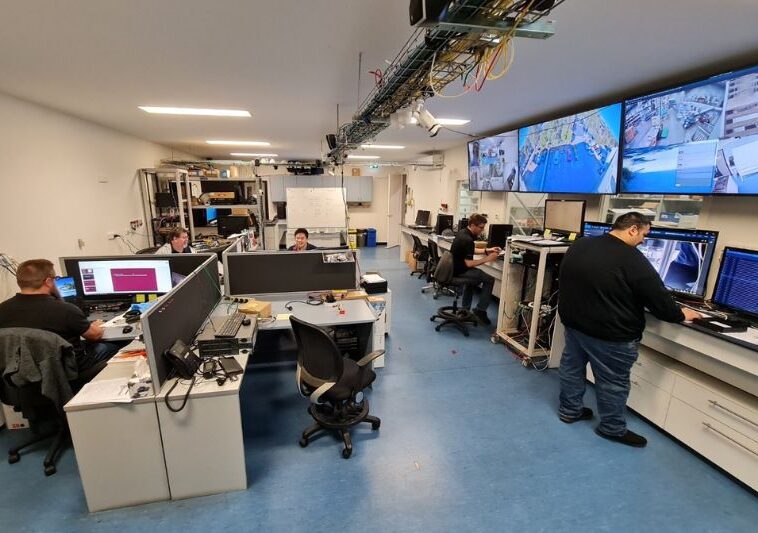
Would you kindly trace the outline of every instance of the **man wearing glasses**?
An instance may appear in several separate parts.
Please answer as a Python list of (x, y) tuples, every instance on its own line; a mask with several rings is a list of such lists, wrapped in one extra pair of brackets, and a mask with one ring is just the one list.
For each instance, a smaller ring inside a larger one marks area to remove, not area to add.
[[(472, 313), (483, 326), (492, 324), (487, 315), (487, 309), (490, 302), (495, 279), (476, 267), (483, 264), (495, 261), (502, 250), (498, 247), (475, 250), (475, 242), (477, 238), (483, 231), (487, 223), (486, 216), (479, 214), (472, 214), (469, 218), (469, 225), (457, 234), (451, 246), (450, 252), (453, 256), (454, 277), (467, 279), (467, 283), (464, 286), (462, 298), (462, 308), (470, 310), (472, 304), (474, 287), (481, 285), (481, 290), (477, 306)], [(487, 254), (482, 258), (474, 259), (474, 253)]]
[(625, 409), (630, 387), (630, 370), (638, 356), (638, 347), (645, 325), (645, 308), (661, 320), (669, 322), (689, 321), (700, 316), (696, 311), (678, 305), (651, 264), (637, 248), (644, 240), (651, 228), (650, 221), (638, 212), (629, 212), (619, 217), (614, 223), (610, 232), (601, 236), (581, 239), (570, 247), (560, 265), (559, 315), (565, 327), (565, 345), (560, 364), (560, 381), (561, 385), (559, 415), (561, 422), (570, 423), (593, 418), (592, 410), (583, 406), (586, 366), (589, 362), (595, 377), (595, 387), (600, 423), (594, 431), (601, 437), (634, 447), (645, 447), (647, 440), (626, 428)]
[[(40, 329), (57, 334), (73, 346), (79, 372), (83, 371), (113, 356), (119, 349), (119, 344), (99, 342), (104, 332), (101, 319), (90, 322), (79, 307), (61, 300), (55, 282), (55, 271), (52, 263), (44, 259), (35, 259), (23, 262), (18, 267), (16, 276), (20, 292), (0, 304), (0, 328), (18, 327)], [(82, 343), (81, 336), (87, 341)]]

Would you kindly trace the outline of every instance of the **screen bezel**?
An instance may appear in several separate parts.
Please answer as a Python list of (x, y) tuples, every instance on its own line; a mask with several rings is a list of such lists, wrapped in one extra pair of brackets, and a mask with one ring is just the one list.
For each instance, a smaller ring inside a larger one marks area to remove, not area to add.
[(627, 108), (629, 102), (631, 102), (685, 89), (692, 86), (705, 85), (720, 78), (731, 79), (745, 73), (758, 70), (758, 65), (752, 65), (700, 77), (694, 78), (687, 81), (665, 86), (655, 91), (636, 95), (623, 100), (622, 111), (619, 165), (617, 184), (617, 194), (638, 195), (642, 194), (661, 195), (703, 196), (722, 197), (753, 197), (758, 196), (758, 192), (754, 193), (715, 193), (711, 192), (699, 193), (684, 193), (677, 191), (626, 191), (622, 189), (622, 183), (623, 161), (626, 150), (623, 134), (626, 128)]
[[(518, 148), (518, 137), (520, 128), (506, 131), (493, 135), (482, 137), (468, 141), (466, 146), (467, 158), (468, 190), (476, 192), (509, 193), (510, 192), (520, 192), (521, 185), (520, 170), (520, 154)], [(515, 134), (517, 142), (516, 165), (516, 185), (514, 189), (508, 190), (494, 190), (475, 188), (471, 188), (471, 154), (470, 145), (475, 142), (479, 142), (485, 139), (489, 139), (495, 137), (501, 137), (509, 134)]]
[(710, 301), (722, 308), (730, 310), (739, 315), (754, 318), (758, 318), (758, 313), (754, 313), (733, 307), (727, 304), (723, 304), (718, 302), (714, 299), (718, 291), (719, 283), (721, 279), (722, 270), (724, 265), (724, 261), (727, 251), (731, 251), (755, 254), (758, 257), (758, 250), (754, 250), (746, 248), (727, 246), (725, 246), (722, 251), (720, 262), (715, 284), (712, 293)]

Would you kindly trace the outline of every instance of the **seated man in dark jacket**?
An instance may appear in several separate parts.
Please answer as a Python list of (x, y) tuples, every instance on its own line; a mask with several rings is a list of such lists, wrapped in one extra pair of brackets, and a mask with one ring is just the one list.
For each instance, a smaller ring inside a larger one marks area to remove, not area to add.
[(290, 251), (299, 251), (312, 250), (318, 248), (308, 242), (309, 232), (304, 228), (298, 228), (295, 232), (295, 244), (287, 249)]
[[(98, 320), (90, 322), (79, 308), (72, 304), (62, 301), (55, 285), (55, 271), (52, 263), (44, 259), (36, 259), (22, 262), (17, 269), (17, 283), (21, 291), (11, 298), (0, 304), (0, 328), (22, 327), (46, 330), (56, 334), (73, 345), (79, 371), (85, 370), (113, 356), (119, 349), (119, 344), (99, 342), (103, 334), (102, 321)], [(82, 343), (81, 336), (88, 341)]]

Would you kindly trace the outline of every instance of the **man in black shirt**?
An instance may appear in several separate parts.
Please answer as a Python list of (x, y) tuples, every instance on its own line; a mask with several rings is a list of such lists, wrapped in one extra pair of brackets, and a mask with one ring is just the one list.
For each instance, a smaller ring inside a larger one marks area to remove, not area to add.
[(309, 232), (304, 228), (297, 228), (294, 235), (295, 239), (295, 244), (288, 249), (288, 251), (300, 251), (313, 250), (318, 248), (308, 242)]
[[(102, 321), (90, 322), (79, 308), (72, 304), (62, 301), (55, 285), (55, 273), (53, 265), (49, 260), (36, 259), (23, 262), (17, 269), (17, 282), (21, 291), (11, 298), (0, 304), (0, 328), (21, 327), (47, 330), (56, 334), (73, 345), (80, 372), (87, 369), (115, 354), (119, 347), (117, 344), (97, 342), (103, 335)], [(90, 342), (83, 343), (80, 337)]]
[[(501, 249), (497, 247), (475, 250), (475, 239), (482, 233), (487, 222), (486, 216), (479, 214), (474, 214), (469, 217), (469, 225), (458, 233), (453, 242), (450, 251), (453, 256), (454, 277), (467, 279), (467, 283), (464, 287), (462, 298), (462, 307), (469, 310), (472, 304), (474, 287), (481, 285), (481, 291), (476, 309), (473, 312), (478, 321), (485, 325), (492, 324), (487, 315), (487, 310), (491, 297), (495, 279), (475, 267), (496, 260)], [(474, 259), (474, 253), (486, 254), (486, 256), (479, 259)]]
[(699, 317), (697, 312), (678, 306), (653, 267), (637, 248), (650, 231), (650, 222), (638, 213), (632, 212), (619, 216), (608, 235), (581, 239), (570, 247), (561, 264), (560, 279), (559, 315), (565, 327), (565, 345), (560, 365), (561, 387), (559, 417), (565, 423), (591, 419), (594, 413), (583, 405), (586, 366), (588, 361), (594, 374), (598, 409), (601, 421), (595, 431), (602, 437), (636, 447), (646, 446), (646, 439), (626, 429), (625, 408), (629, 392), (630, 370), (638, 355), (638, 344), (645, 326), (645, 308), (661, 320), (674, 323)]

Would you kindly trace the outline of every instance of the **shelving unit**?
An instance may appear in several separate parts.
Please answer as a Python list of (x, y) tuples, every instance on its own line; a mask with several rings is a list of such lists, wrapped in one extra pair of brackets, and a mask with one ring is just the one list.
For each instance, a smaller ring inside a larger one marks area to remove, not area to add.
[(476, 191), (470, 191), (468, 181), (463, 180), (458, 182), (458, 194), (457, 217), (459, 221), (462, 218), (468, 218), (468, 216), (479, 211), (479, 207), (480, 193)]
[[(144, 218), (147, 225), (148, 242), (151, 247), (162, 245), (165, 241), (165, 235), (175, 226), (187, 227), (192, 218), (186, 208), (187, 202), (186, 198), (190, 196), (186, 179), (187, 171), (183, 169), (165, 168), (144, 168), (139, 170), (139, 176)], [(174, 204), (170, 207), (162, 207), (158, 205), (156, 193), (166, 193), (171, 194)]]
[(655, 195), (637, 194), (635, 195), (626, 195), (606, 196), (601, 207), (601, 212), (606, 214), (604, 222), (612, 222), (619, 210), (628, 209), (646, 209), (653, 213), (654, 221), (657, 225), (684, 228), (696, 228), (704, 198), (699, 196), (677, 195)]

